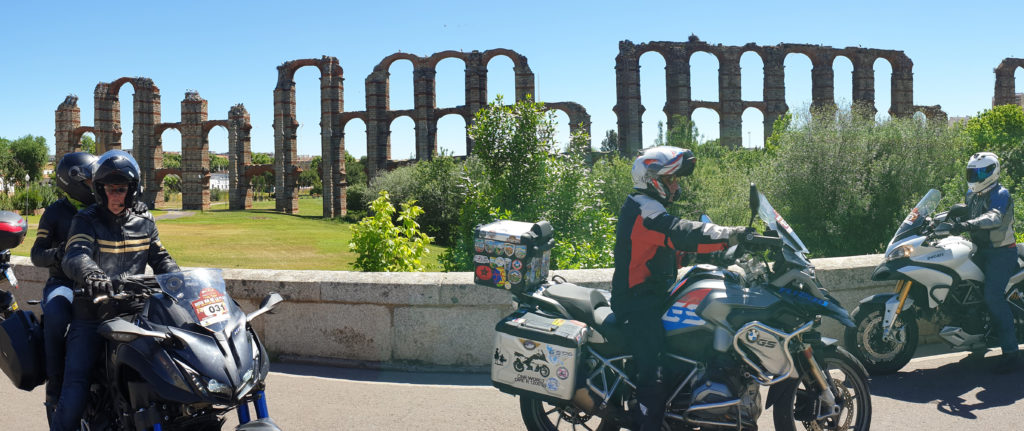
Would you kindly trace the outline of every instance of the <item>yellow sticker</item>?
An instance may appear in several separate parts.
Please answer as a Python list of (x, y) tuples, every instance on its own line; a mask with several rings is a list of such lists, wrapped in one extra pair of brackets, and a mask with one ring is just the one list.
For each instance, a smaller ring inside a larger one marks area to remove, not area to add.
[(562, 319), (558, 318), (560, 319), (555, 319), (552, 323), (553, 325), (558, 326), (562, 325), (565, 321), (566, 320)]

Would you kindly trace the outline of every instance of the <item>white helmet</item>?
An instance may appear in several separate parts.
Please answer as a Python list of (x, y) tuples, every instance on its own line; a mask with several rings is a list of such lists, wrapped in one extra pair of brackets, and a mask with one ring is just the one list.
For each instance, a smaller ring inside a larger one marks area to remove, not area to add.
[(974, 193), (979, 193), (984, 191), (998, 182), (1000, 171), (999, 161), (996, 155), (990, 152), (979, 152), (971, 156), (968, 162), (966, 171), (969, 190)]
[(696, 158), (691, 150), (670, 146), (661, 146), (647, 149), (642, 152), (633, 163), (632, 172), (632, 179), (634, 188), (648, 193), (667, 201), (674, 201), (680, 197), (681, 193), (678, 189), (670, 195), (666, 185), (659, 181), (659, 177), (666, 175), (678, 176), (687, 176), (693, 173), (696, 163)]

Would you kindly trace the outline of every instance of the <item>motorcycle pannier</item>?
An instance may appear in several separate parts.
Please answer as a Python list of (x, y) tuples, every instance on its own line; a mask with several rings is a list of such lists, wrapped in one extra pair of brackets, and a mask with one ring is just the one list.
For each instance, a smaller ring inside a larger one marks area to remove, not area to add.
[(550, 261), (550, 250), (554, 244), (552, 226), (546, 221), (533, 223), (505, 220), (500, 220), (476, 227), (474, 250), (474, 283), (485, 286), (520, 291), (538, 286), (547, 280)]
[(521, 310), (508, 316), (497, 324), (491, 372), (492, 384), (501, 391), (517, 395), (525, 395), (550, 401), (569, 400), (573, 397), (577, 369), (581, 352), (589, 333), (587, 325), (578, 321), (555, 318)]
[(28, 391), (43, 383), (46, 379), (42, 329), (33, 313), (25, 310), (18, 310), (0, 324), (0, 368), (10, 379), (17, 388)]
[(21, 244), (26, 236), (27, 228), (27, 224), (26, 220), (17, 214), (9, 211), (0, 211), (0, 250), (14, 249)]

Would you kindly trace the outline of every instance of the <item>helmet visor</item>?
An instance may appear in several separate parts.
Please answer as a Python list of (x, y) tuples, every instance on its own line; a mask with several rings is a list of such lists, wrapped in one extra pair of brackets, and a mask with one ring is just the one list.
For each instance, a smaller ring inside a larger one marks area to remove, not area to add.
[(980, 182), (983, 181), (991, 176), (995, 170), (995, 165), (993, 164), (988, 166), (977, 168), (967, 168), (967, 181), (970, 183)]

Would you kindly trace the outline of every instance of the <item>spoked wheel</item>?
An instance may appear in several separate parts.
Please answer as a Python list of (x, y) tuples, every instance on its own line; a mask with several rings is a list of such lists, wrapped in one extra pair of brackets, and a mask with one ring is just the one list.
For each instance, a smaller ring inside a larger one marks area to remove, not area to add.
[(799, 383), (790, 386), (781, 394), (780, 398), (773, 408), (773, 417), (776, 430), (794, 431), (801, 429), (812, 431), (869, 431), (871, 416), (871, 403), (866, 374), (854, 357), (841, 348), (834, 351), (819, 352), (816, 357), (827, 381), (832, 389), (837, 411), (828, 411), (821, 400), (819, 386), (810, 373), (803, 373)]
[(913, 309), (908, 309), (900, 313), (893, 324), (891, 338), (886, 340), (883, 336), (884, 307), (878, 304), (865, 304), (866, 306), (855, 309), (853, 315), (856, 326), (845, 330), (845, 344), (861, 362), (871, 374), (888, 374), (896, 372), (908, 363), (912, 357), (918, 345), (918, 328), (915, 314)]
[(588, 414), (577, 407), (570, 405), (563, 407), (558, 407), (534, 398), (520, 396), (521, 413), (525, 424), (529, 431), (577, 430), (582, 431), (586, 430), (595, 431), (618, 431), (618, 427), (606, 422), (599, 417)]

